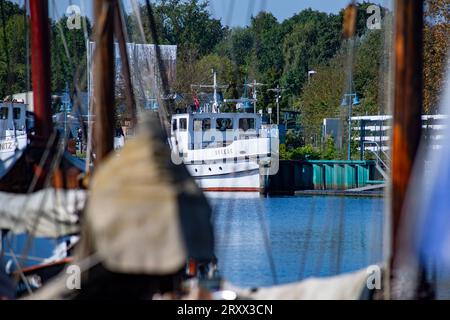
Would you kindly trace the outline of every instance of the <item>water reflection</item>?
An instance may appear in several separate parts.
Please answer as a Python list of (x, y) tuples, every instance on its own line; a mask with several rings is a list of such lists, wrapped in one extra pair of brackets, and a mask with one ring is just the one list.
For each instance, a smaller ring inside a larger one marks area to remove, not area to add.
[[(264, 286), (271, 285), (275, 282), (286, 283), (312, 276), (326, 276), (354, 270), (382, 261), (383, 219), (384, 200), (379, 198), (307, 197), (278, 197), (274, 198), (252, 197), (229, 194), (221, 197), (214, 196), (209, 198), (214, 210), (214, 222), (216, 233), (216, 249), (222, 274), (234, 284), (242, 286)], [(277, 276), (273, 276), (270, 262), (272, 258)], [(267, 234), (266, 240), (263, 234)]]

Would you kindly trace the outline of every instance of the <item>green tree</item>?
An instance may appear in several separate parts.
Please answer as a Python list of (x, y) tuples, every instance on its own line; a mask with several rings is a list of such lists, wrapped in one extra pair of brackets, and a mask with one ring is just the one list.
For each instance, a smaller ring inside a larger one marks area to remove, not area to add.
[(448, 0), (427, 0), (425, 8), (424, 50), (424, 112), (430, 114), (438, 112), (439, 103), (443, 93), (442, 89), (444, 86), (445, 72), (448, 66), (448, 53), (450, 50), (450, 13)]
[(358, 95), (362, 103), (354, 110), (360, 115), (371, 114), (369, 115), (377, 114), (380, 110), (380, 104), (383, 103), (383, 99), (379, 97), (380, 88), (383, 84), (381, 82), (383, 70), (381, 68), (384, 49), (384, 43), (383, 32), (380, 30), (368, 30), (359, 40), (357, 46), (354, 70), (354, 89)]
[[(283, 39), (280, 30), (280, 26), (276, 18), (271, 13), (261, 12), (251, 19), (250, 30), (255, 35), (248, 68), (248, 78), (251, 80), (256, 80), (260, 83), (266, 84), (269, 88), (278, 85), (283, 69), (283, 57), (280, 53), (280, 47)], [(259, 106), (265, 108), (270, 107), (274, 108), (274, 101), (271, 95), (264, 88), (258, 97), (258, 101)]]
[[(51, 83), (53, 92), (62, 92), (67, 84), (71, 90), (76, 80), (80, 90), (87, 90), (85, 73), (87, 69), (86, 56), (86, 42), (84, 37), (83, 30), (76, 29), (68, 30), (66, 22), (68, 18), (63, 16), (60, 20), (52, 23), (51, 28), (51, 63), (52, 79)], [(90, 30), (90, 24), (87, 18), (88, 30)]]
[(282, 84), (286, 89), (288, 94), (294, 96), (300, 95), (303, 86), (307, 79), (307, 75), (308, 71), (319, 66), (324, 63), (335, 55), (340, 46), (340, 21), (338, 16), (313, 11), (308, 9), (291, 19), (298, 22), (294, 24), (287, 24), (283, 27), (291, 31), (284, 37), (283, 46), (284, 67), (282, 79)]
[(26, 32), (27, 24), (24, 18), (24, 11), (22, 7), (10, 1), (2, 1), (0, 5), (0, 20), (1, 18), (0, 29), (0, 99), (13, 93), (25, 91), (26, 87), (27, 74), (26, 42)]
[(233, 68), (232, 63), (228, 58), (220, 56), (216, 54), (211, 54), (205, 56), (199, 60), (198, 60), (192, 65), (182, 63), (177, 65), (178, 75), (175, 87), (177, 91), (186, 93), (191, 92), (190, 84), (211, 84), (213, 80), (212, 70), (216, 70), (218, 83), (229, 85), (233, 82)]
[(328, 65), (324, 65), (320, 66), (316, 69), (317, 73), (312, 79), (310, 83), (305, 85), (301, 96), (295, 102), (295, 107), (301, 111), (301, 123), (306, 144), (307, 143), (312, 143), (313, 137), (321, 134), (321, 127), (324, 118), (333, 117), (341, 117), (345, 117), (345, 111), (340, 106), (344, 85), (344, 54), (340, 53), (329, 61)]
[(5, 23), (5, 29), (2, 28), (0, 37), (3, 38), (0, 42), (0, 94), (2, 98), (8, 95), (19, 92), (24, 92), (27, 87), (27, 61), (26, 38), (26, 26), (23, 15), (15, 14), (8, 19)]
[[(208, 1), (196, 0), (160, 0), (154, 5), (154, 9), (157, 31), (159, 38), (160, 44), (175, 44), (178, 46), (181, 59), (185, 59), (194, 54), (198, 58), (203, 56), (212, 52), (215, 47), (224, 37), (228, 29), (223, 26), (219, 20), (213, 18), (208, 10)], [(133, 39), (138, 40), (139, 29), (135, 17), (131, 14), (128, 18), (128, 27)], [(143, 14), (142, 22), (147, 41), (154, 42), (151, 35), (148, 18)], [(141, 7), (141, 12), (145, 13), (147, 10), (144, 3)]]
[(331, 137), (327, 137), (325, 142), (324, 147), (321, 153), (321, 159), (324, 160), (334, 160), (338, 159), (339, 155), (337, 149), (336, 151), (335, 143), (334, 139)]

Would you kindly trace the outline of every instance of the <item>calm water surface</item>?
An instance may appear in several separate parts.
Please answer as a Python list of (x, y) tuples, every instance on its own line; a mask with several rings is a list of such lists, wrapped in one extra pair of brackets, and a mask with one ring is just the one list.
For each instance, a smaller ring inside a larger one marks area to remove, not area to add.
[(214, 195), (209, 198), (214, 211), (214, 223), (216, 234), (216, 250), (222, 275), (234, 284), (241, 286), (267, 286), (276, 283), (286, 283), (312, 276), (326, 276), (354, 270), (382, 261), (383, 218), (384, 200), (380, 198), (361, 198), (313, 196), (264, 198), (259, 196), (242, 198), (242, 196), (229, 194), (225, 195)]
[[(320, 196), (284, 197), (265, 198), (258, 195), (226, 194), (208, 194), (214, 213), (213, 217), (216, 236), (216, 251), (222, 276), (237, 286), (264, 286), (287, 283), (313, 276), (327, 276), (364, 268), (371, 264), (382, 262), (383, 234), (383, 221), (384, 199), (377, 198), (324, 197)], [(57, 241), (48, 239), (40, 239), (34, 241), (28, 254), (35, 257), (46, 258), (50, 256)], [(450, 299), (450, 270), (437, 270), (438, 281), (437, 298)], [(25, 235), (11, 238), (13, 250), (20, 255), (23, 251), (26, 241)], [(20, 259), (22, 266), (33, 265), (40, 262), (34, 260)], [(10, 257), (6, 254), (0, 261), (0, 267), (4, 268)]]

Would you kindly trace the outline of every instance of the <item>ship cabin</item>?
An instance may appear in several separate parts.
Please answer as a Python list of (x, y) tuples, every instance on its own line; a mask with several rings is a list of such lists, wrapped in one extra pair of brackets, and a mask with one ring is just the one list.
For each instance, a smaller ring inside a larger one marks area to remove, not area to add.
[(259, 137), (262, 124), (262, 120), (260, 114), (246, 113), (199, 113), (197, 114), (177, 114), (172, 116), (171, 129), (172, 142), (176, 144), (180, 150), (194, 150), (210, 148), (223, 148), (238, 140), (245, 140)]
[(27, 121), (27, 105), (19, 101), (13, 101), (11, 102), (4, 102), (0, 103), (0, 127), (1, 135), (4, 136), (7, 131), (26, 131), (26, 128), (29, 127)]
[(21, 150), (25, 148), (27, 144), (27, 129), (32, 126), (32, 118), (28, 116), (30, 114), (27, 110), (27, 106), (22, 102), (14, 100), (0, 103), (0, 159), (3, 163), (3, 168), (7, 167), (7, 161), (11, 160), (17, 149)]

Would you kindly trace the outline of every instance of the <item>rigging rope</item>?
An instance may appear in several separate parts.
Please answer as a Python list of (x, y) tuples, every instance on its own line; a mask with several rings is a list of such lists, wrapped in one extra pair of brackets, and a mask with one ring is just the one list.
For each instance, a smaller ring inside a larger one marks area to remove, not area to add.
[(308, 251), (310, 248), (310, 244), (313, 233), (314, 222), (315, 214), (315, 200), (313, 196), (312, 200), (312, 204), (310, 212), (309, 210), (309, 215), (308, 222), (306, 228), (306, 236), (304, 240), (303, 246), (301, 254), (300, 265), (299, 275), (298, 279), (300, 280), (303, 279), (305, 272), (307, 259), (308, 255)]

